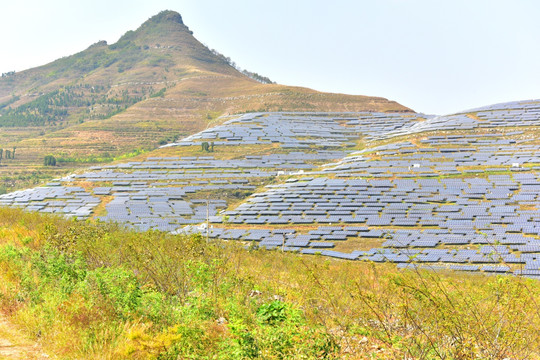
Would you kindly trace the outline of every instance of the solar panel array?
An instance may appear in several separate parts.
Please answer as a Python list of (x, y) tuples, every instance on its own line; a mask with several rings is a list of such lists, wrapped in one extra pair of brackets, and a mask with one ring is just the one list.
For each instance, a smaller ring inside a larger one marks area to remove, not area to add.
[(21, 207), (29, 211), (38, 211), (46, 213), (59, 213), (69, 217), (86, 217), (92, 214), (94, 208), (101, 202), (100, 198), (95, 196), (83, 188), (76, 186), (62, 186), (58, 183), (51, 183), (49, 186), (32, 189), (18, 191), (0, 196), (0, 205), (7, 205)]
[[(93, 214), (93, 210), (102, 200), (106, 200), (106, 215), (95, 216), (102, 221), (118, 221), (141, 230), (150, 230), (173, 231), (187, 224), (196, 224), (207, 220), (207, 216), (215, 216), (219, 210), (227, 206), (226, 201), (213, 199), (198, 194), (218, 191), (223, 192), (253, 191), (260, 180), (275, 178), (280, 173), (289, 174), (314, 168), (313, 163), (342, 157), (346, 154), (341, 151), (319, 151), (315, 153), (296, 152), (291, 152), (257, 156), (249, 155), (237, 160), (219, 160), (211, 156), (197, 157), (187, 157), (149, 158), (140, 162), (130, 162), (100, 167), (94, 167), (85, 173), (72, 175), (43, 187), (7, 194), (0, 197), (0, 205), (13, 205), (23, 207), (28, 210), (63, 214), (85, 219)], [(88, 191), (72, 184), (80, 182), (96, 184)]]
[(273, 143), (278, 143), (283, 148), (336, 147), (354, 145), (354, 141), (361, 135), (369, 140), (381, 134), (403, 128), (427, 116), (422, 114), (376, 113), (307, 113), (303, 114), (279, 113), (252, 113), (227, 121), (223, 125), (203, 131), (183, 139), (179, 142), (165, 145), (162, 147), (199, 145), (203, 141), (212, 142), (217, 146), (227, 145), (231, 146), (240, 145), (259, 145)]
[[(152, 229), (175, 232), (200, 232), (212, 238), (241, 241), (254, 246), (321, 255), (350, 260), (397, 263), (399, 267), (426, 267), (488, 273), (510, 273), (540, 278), (540, 106), (538, 100), (494, 105), (454, 115), (434, 117), (420, 114), (342, 113), (249, 113), (169, 145), (181, 154), (184, 148), (208, 141), (217, 146), (275, 145), (271, 154), (238, 156), (234, 159), (206, 156), (160, 157), (92, 168), (82, 174), (75, 174), (41, 187), (0, 196), (0, 205), (19, 206), (28, 210), (63, 214), (74, 217), (118, 221), (141, 230)], [(230, 208), (232, 197), (219, 194), (253, 194), (234, 208)], [(365, 150), (352, 152), (360, 138), (366, 145)], [(264, 191), (255, 192), (262, 184), (269, 184)]]
[[(355, 238), (358, 244), (369, 243), (371, 239), (380, 239), (380, 247), (362, 252), (354, 251), (355, 259), (377, 261), (435, 263), (482, 263), (497, 264), (509, 262), (531, 266), (540, 255), (540, 195), (540, 179), (537, 174), (518, 173), (510, 175), (491, 175), (484, 178), (402, 179), (383, 180), (379, 179), (340, 179), (318, 178), (271, 186), (268, 191), (254, 195), (234, 210), (226, 213), (229, 222), (260, 225), (293, 224), (313, 225), (313, 230), (305, 232), (290, 232), (294, 237), (306, 240), (303, 246), (291, 246), (292, 250), (304, 252), (304, 248), (318, 248), (318, 242), (325, 242), (325, 247), (337, 246), (341, 243)], [(283, 245), (265, 242), (275, 235), (271, 232), (257, 232), (258, 237), (246, 231), (246, 240), (259, 241), (261, 246), (269, 247)], [(331, 256), (348, 258), (353, 255), (333, 251)], [(284, 246), (290, 245), (287, 237)]]
[(425, 121), (410, 124), (386, 133), (381, 133), (374, 136), (379, 139), (412, 134), (429, 131), (477, 130), (501, 129), (503, 128), (540, 126), (540, 100), (528, 100), (498, 104), (471, 110), (461, 113), (450, 115), (434, 117), (429, 118)]
[(499, 133), (463, 135), (429, 136), (422, 139), (416, 144), (407, 141), (373, 148), (355, 153), (333, 164), (328, 164), (321, 174), (330, 173), (340, 176), (390, 178), (397, 176), (406, 178), (433, 177), (452, 175), (490, 173), (496, 171), (510, 171), (514, 172), (527, 171), (531, 168), (537, 169), (540, 164), (540, 155), (537, 144), (513, 139), (524, 133), (519, 131), (503, 134)]

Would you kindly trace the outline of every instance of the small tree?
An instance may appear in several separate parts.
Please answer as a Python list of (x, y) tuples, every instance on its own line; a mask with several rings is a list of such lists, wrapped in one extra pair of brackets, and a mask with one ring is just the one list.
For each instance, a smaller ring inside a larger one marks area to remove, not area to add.
[(56, 166), (56, 161), (55, 157), (51, 155), (46, 155), (44, 159), (44, 165), (47, 166)]
[(210, 144), (210, 152), (214, 152), (214, 143), (213, 140)]
[(202, 147), (202, 151), (204, 151), (208, 152), (209, 150), (209, 143), (207, 142), (202, 142), (201, 147)]
[(15, 159), (15, 155), (16, 147), (13, 147), (11, 155), (11, 159)]
[(3, 151), (5, 152), (5, 158), (7, 159), (11, 159), (11, 154), (10, 150), (5, 149), (7, 150)]
[(0, 164), (1, 162), (1, 161), (3, 157), (3, 149), (0, 149)]

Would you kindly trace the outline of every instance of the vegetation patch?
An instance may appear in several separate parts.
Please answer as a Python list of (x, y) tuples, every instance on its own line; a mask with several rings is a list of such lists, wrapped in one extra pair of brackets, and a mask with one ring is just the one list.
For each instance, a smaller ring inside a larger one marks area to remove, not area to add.
[(397, 271), (394, 266), (331, 260), (317, 256), (303, 256), (272, 251), (245, 250), (231, 243), (216, 241), (208, 243), (199, 236), (176, 236), (159, 232), (136, 233), (112, 224), (79, 222), (0, 207), (0, 308), (10, 321), (22, 325), (30, 338), (40, 339), (45, 351), (67, 358), (90, 359), (100, 358), (121, 359), (192, 359), (209, 358), (234, 359), (275, 359), (368, 358), (469, 359), (538, 358), (540, 349), (540, 321), (537, 304), (540, 299), (539, 282), (517, 277), (486, 277), (415, 271)]

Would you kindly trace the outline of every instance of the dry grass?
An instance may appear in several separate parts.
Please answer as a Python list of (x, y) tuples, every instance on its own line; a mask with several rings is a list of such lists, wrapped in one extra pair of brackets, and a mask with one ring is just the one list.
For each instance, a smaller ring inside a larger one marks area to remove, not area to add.
[[(250, 358), (223, 352), (227, 349), (250, 349), (248, 343), (239, 342), (237, 326), (243, 325), (243, 334), (251, 334), (260, 343), (263, 358), (279, 358), (276, 346), (286, 344), (279, 341), (264, 342), (267, 336), (278, 336), (272, 328), (263, 327), (255, 320), (261, 305), (277, 301), (300, 311), (305, 322), (277, 327), (281, 331), (302, 331), (285, 342), (298, 351), (308, 351), (321, 332), (330, 336), (340, 346), (332, 349), (329, 358), (430, 359), (538, 359), (540, 350), (539, 312), (540, 288), (537, 282), (521, 278), (406, 271), (397, 271), (394, 265), (354, 262), (274, 251), (247, 251), (229, 242), (205, 242), (163, 234), (126, 232), (107, 224), (93, 225), (26, 213), (12, 209), (0, 209), (0, 226), (4, 243), (0, 244), (0, 303), (4, 312), (31, 337), (39, 330), (48, 352), (65, 358), (96, 359), (147, 358), (174, 349), (173, 344), (182, 344), (183, 358), (204, 357), (219, 353), (225, 358)], [(129, 287), (117, 292), (88, 292), (89, 283), (72, 291), (66, 286), (80, 263), (61, 260), (73, 257), (82, 255), (88, 265), (86, 273), (115, 274), (110, 281), (121, 287), (125, 269), (136, 274), (145, 293), (150, 290), (152, 303), (164, 312), (161, 316), (142, 306), (133, 314), (113, 306), (121, 294), (130, 293)], [(171, 296), (173, 312), (169, 314), (162, 296)], [(43, 300), (33, 304), (25, 291)], [(297, 352), (283, 357), (297, 359)], [(27, 281), (36, 281), (36, 285), (28, 288)], [(199, 349), (189, 344), (203, 344)]]
[(381, 248), (386, 239), (372, 238), (347, 238), (347, 241), (338, 241), (334, 242), (335, 246), (332, 250), (334, 250), (346, 253), (350, 253), (355, 250), (359, 250), (366, 251), (376, 248)]

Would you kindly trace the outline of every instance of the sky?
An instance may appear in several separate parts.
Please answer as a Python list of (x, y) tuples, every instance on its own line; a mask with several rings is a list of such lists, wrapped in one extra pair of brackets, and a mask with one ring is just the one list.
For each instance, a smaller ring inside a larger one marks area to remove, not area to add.
[(501, 102), (540, 98), (540, 3), (536, 0), (239, 0), (18, 0), (0, 2), (0, 72), (19, 71), (47, 63), (83, 50), (100, 39), (114, 44), (127, 30), (134, 30), (150, 17), (163, 10), (177, 10), (198, 40), (232, 59), (241, 68), (256, 72), (278, 83), (307, 87), (321, 91), (385, 97), (426, 114), (445, 114)]

